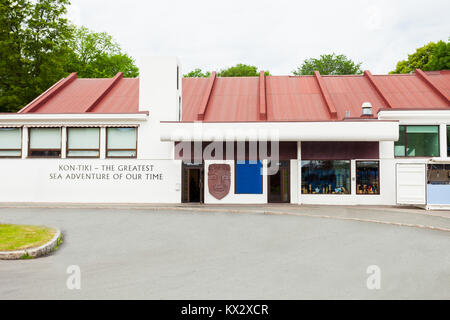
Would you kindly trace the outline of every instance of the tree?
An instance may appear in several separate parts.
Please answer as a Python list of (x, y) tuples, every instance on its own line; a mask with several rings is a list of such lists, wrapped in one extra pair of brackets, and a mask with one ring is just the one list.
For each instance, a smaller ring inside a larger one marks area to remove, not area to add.
[[(218, 72), (218, 76), (221, 77), (248, 77), (259, 76), (259, 72), (256, 66), (254, 66), (243, 64), (238, 64), (235, 66), (233, 66), (226, 69), (222, 69), (222, 70)], [(269, 75), (271, 74), (267, 71), (266, 70), (265, 75)]]
[(302, 65), (292, 72), (295, 75), (313, 75), (314, 71), (318, 71), (324, 75), (339, 75), (358, 74), (362, 74), (363, 72), (360, 68), (363, 63), (356, 63), (342, 54), (338, 55), (334, 54), (325, 54), (320, 56), (320, 58), (311, 58), (303, 61)]
[(431, 42), (424, 46), (420, 48), (416, 49), (415, 53), (408, 55), (408, 60), (403, 60), (398, 62), (394, 71), (390, 72), (392, 74), (398, 74), (409, 73), (414, 72), (415, 69), (421, 69), (425, 71), (432, 71), (439, 70), (450, 69), (450, 42), (440, 41), (436, 43)]
[(0, 0), (0, 112), (15, 112), (31, 101), (59, 80), (72, 72), (77, 72), (80, 77), (111, 77), (121, 70), (126, 77), (135, 77), (139, 74), (133, 59), (121, 51), (120, 47), (107, 33), (94, 33), (85, 28), (73, 27), (65, 17), (69, 0)]
[(197, 68), (182, 76), (186, 78), (191, 78), (210, 77), (211, 73), (210, 71), (203, 72), (200, 68)]
[(105, 78), (112, 77), (119, 72), (123, 72), (125, 77), (137, 77), (139, 72), (133, 59), (125, 53), (123, 53), (119, 44), (108, 34), (104, 32), (98, 33), (91, 31), (87, 27), (74, 28), (74, 35), (70, 44), (71, 52), (69, 61), (66, 65), (66, 70), (68, 73), (73, 72), (77, 72), (78, 76), (82, 78)]
[(71, 34), (71, 29), (65, 17), (68, 0), (2, 0), (0, 6), (0, 112), (11, 112), (16, 111), (36, 97), (66, 74), (63, 67), (69, 51), (68, 44)]
[(4, 1), (0, 2), (0, 112), (10, 112), (14, 111), (17, 105), (21, 105), (23, 99), (21, 89), (27, 86), (26, 70), (22, 56), (22, 47), (25, 37), (25, 33), (21, 26), (29, 10), (29, 4), (24, 0), (15, 2), (9, 1)]

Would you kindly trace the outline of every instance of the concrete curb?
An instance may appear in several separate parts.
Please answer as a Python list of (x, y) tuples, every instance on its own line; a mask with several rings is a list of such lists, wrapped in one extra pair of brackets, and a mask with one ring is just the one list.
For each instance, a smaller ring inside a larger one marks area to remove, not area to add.
[(17, 260), (25, 258), (23, 257), (30, 258), (35, 258), (43, 256), (48, 254), (52, 252), (54, 248), (58, 246), (59, 242), (62, 238), (62, 234), (60, 230), (56, 228), (56, 233), (52, 239), (47, 243), (39, 247), (26, 249), (22, 250), (3, 252), (5, 251), (0, 251), (0, 260)]

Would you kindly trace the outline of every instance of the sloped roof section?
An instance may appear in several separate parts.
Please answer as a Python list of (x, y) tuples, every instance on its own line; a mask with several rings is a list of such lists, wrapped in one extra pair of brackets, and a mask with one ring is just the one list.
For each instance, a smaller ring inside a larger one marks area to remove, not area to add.
[(83, 113), (87, 112), (102, 113), (133, 113), (139, 111), (139, 79), (124, 78), (121, 73), (117, 74), (114, 78), (100, 79), (79, 79), (75, 73), (61, 80), (55, 85), (20, 111), (18, 113)]
[[(214, 72), (210, 78), (186, 78), (182, 79), (183, 89), (183, 121), (227, 122), (270, 121), (327, 121), (342, 120), (346, 118), (362, 118), (362, 111), (361, 107), (364, 102), (370, 102), (373, 107), (373, 116), (368, 118), (376, 118), (378, 110), (403, 110), (450, 109), (450, 70), (427, 72), (416, 70), (415, 74), (397, 75), (373, 75), (367, 70), (364, 75), (326, 76), (316, 73), (312, 76), (267, 76), (227, 78), (217, 77)], [(72, 74), (58, 82), (19, 112), (21, 113), (139, 113), (139, 79), (124, 78), (120, 72), (113, 79), (79, 79), (76, 74)]]

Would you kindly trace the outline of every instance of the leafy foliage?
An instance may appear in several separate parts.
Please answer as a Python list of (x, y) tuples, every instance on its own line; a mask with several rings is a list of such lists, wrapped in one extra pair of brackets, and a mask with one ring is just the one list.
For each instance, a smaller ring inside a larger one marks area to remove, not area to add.
[(59, 80), (72, 72), (77, 72), (80, 77), (111, 77), (121, 70), (126, 77), (137, 77), (138, 71), (133, 59), (121, 52), (120, 46), (106, 33), (94, 33), (85, 28), (77, 28), (71, 25), (65, 17), (69, 0), (0, 0), (0, 112), (15, 112), (38, 96)]
[[(248, 77), (259, 76), (259, 72), (256, 66), (254, 66), (243, 64), (236, 64), (238, 65), (234, 66), (224, 69), (218, 72), (218, 76), (221, 77)], [(265, 71), (265, 76), (270, 75), (269, 71)]]
[(311, 58), (303, 61), (302, 65), (292, 72), (295, 75), (313, 75), (314, 71), (318, 71), (324, 75), (341, 75), (358, 74), (362, 74), (363, 72), (360, 67), (361, 67), (362, 63), (356, 63), (344, 55), (343, 54), (337, 55), (335, 53), (331, 54), (325, 54), (320, 56), (320, 58)]
[(197, 68), (184, 75), (185, 78), (191, 78), (210, 77), (211, 73), (210, 71), (203, 72), (200, 68)]
[(390, 72), (392, 74), (399, 74), (410, 73), (417, 69), (421, 69), (424, 71), (432, 71), (439, 70), (450, 69), (450, 42), (440, 41), (436, 43), (431, 42), (426, 45), (422, 47), (417, 49), (415, 53), (408, 55), (408, 60), (403, 60), (398, 62), (394, 71)]
[(66, 67), (66, 72), (71, 72), (76, 71), (79, 77), (84, 78), (105, 78), (112, 77), (119, 72), (123, 72), (125, 77), (136, 77), (140, 75), (133, 59), (126, 54), (121, 52), (120, 46), (111, 36), (104, 32), (98, 33), (91, 31), (85, 27), (80, 28), (74, 28), (74, 36), (70, 44), (71, 52), (69, 62)]
[(41, 93), (66, 74), (64, 67), (69, 48), (69, 42), (71, 35), (71, 29), (67, 21), (64, 17), (69, 0), (39, 0), (35, 1), (23, 0), (2, 0), (0, 6), (0, 112), (11, 112), (16, 111)]

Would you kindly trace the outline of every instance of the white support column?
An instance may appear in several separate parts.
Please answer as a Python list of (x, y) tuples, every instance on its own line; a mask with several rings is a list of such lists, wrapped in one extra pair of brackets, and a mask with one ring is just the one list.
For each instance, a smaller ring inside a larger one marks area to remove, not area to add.
[(105, 159), (106, 157), (106, 129), (105, 127), (101, 127), (100, 130), (100, 159)]
[(66, 128), (65, 126), (61, 128), (61, 158), (64, 159), (66, 158), (67, 152), (67, 126)]
[(439, 136), (440, 142), (439, 140), (440, 150), (440, 157), (442, 158), (446, 158), (448, 157), (447, 150), (447, 124), (443, 123), (445, 124), (440, 124), (440, 131)]
[(300, 178), (299, 180), (298, 171), (298, 160), (295, 159), (291, 159), (290, 162), (290, 203), (294, 204), (298, 204), (298, 194), (300, 189), (299, 184)]
[(298, 141), (297, 144), (297, 161), (298, 159), (297, 182), (298, 187), (297, 190), (297, 194), (298, 204), (300, 205), (302, 202), (302, 189), (301, 191), (302, 185), (302, 177), (301, 158), (302, 160), (301, 153), (301, 141)]
[(356, 160), (351, 160), (351, 195), (356, 195)]
[[(265, 202), (268, 203), (268, 181), (268, 161), (267, 159), (263, 159), (262, 163), (263, 175), (263, 194), (265, 197)], [(206, 179), (205, 181), (207, 181)]]
[(28, 127), (25, 127), (25, 125), (22, 129), (22, 159), (24, 159), (28, 157), (28, 150), (29, 140)]

